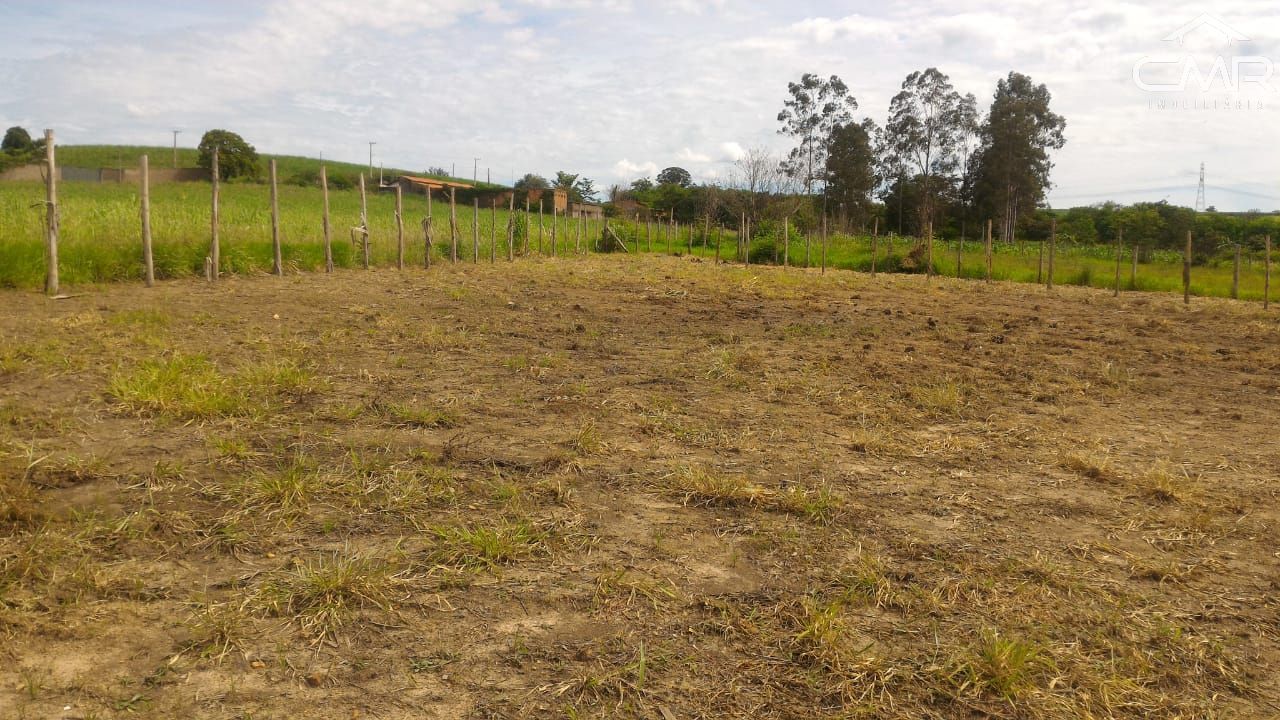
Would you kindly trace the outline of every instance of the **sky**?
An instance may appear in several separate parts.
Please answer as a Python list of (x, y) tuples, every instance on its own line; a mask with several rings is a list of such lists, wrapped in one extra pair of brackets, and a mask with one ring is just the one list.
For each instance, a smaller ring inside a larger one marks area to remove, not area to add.
[(1055, 154), (1049, 203), (1055, 207), (1147, 200), (1194, 206), (1201, 162), (1206, 166), (1207, 204), (1222, 210), (1280, 209), (1280, 6), (1273, 2), (1133, 2), (1057, 0), (867, 2), (696, 0), (385, 0), (376, 3), (324, 0), (68, 2), (4, 0), (0, 66), (0, 127), (53, 128), (63, 144), (169, 144), (179, 128), (179, 145), (194, 146), (205, 129), (224, 128), (238, 132), (261, 151), (366, 162), (372, 140), (375, 164), (416, 169), (436, 166), (505, 183), (528, 172), (551, 176), (558, 170), (584, 174), (605, 189), (679, 164), (701, 182), (731, 182), (734, 160), (754, 146), (785, 154), (792, 142), (776, 131), (788, 84), (807, 72), (841, 76), (860, 105), (854, 115), (884, 124), (890, 101), (909, 72), (936, 66), (987, 108), (998, 80), (1015, 70), (1050, 88), (1053, 109), (1066, 118), (1066, 146)]

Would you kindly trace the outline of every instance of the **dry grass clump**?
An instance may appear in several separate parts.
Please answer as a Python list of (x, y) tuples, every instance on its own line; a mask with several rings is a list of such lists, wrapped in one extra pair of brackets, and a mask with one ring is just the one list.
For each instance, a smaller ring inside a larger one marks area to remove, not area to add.
[(187, 355), (178, 353), (162, 358), (145, 360), (135, 366), (118, 368), (108, 380), (107, 393), (124, 408), (138, 414), (184, 419), (202, 419), (260, 414), (284, 398), (316, 392), (321, 385), (311, 371), (291, 360), (274, 359), (248, 364), (231, 374), (224, 373), (203, 355)]
[(548, 533), (526, 520), (505, 520), (493, 525), (476, 525), (440, 526), (431, 530), (435, 546), (429, 551), (430, 560), (438, 564), (463, 569), (491, 568), (512, 563), (547, 548)]
[(779, 490), (767, 488), (754, 483), (743, 476), (718, 472), (706, 468), (686, 467), (675, 472), (665, 480), (668, 491), (680, 497), (685, 505), (709, 507), (756, 507), (806, 517), (817, 522), (830, 523), (842, 508), (841, 500), (830, 487), (825, 485), (812, 489), (794, 486)]
[(370, 607), (389, 611), (394, 604), (392, 594), (403, 579), (388, 560), (350, 552), (334, 552), (301, 562), (293, 570), (278, 572), (261, 585), (252, 601), (253, 606), (272, 615), (291, 618), (302, 630), (317, 642), (334, 638), (358, 610)]

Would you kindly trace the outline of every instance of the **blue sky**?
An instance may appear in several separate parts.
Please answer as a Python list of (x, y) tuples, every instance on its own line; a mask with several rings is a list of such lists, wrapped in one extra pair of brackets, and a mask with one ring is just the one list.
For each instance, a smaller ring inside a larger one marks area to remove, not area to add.
[[(203, 130), (219, 126), (236, 131), (265, 152), (317, 155), (363, 163), (374, 139), (376, 162), (419, 169), (436, 164), (469, 176), (474, 157), (501, 182), (530, 171), (548, 175), (560, 169), (584, 173), (604, 188), (680, 164), (700, 180), (727, 182), (744, 147), (763, 146), (785, 153), (789, 141), (775, 132), (787, 82), (806, 72), (841, 75), (860, 103), (858, 114), (883, 122), (890, 99), (907, 73), (935, 65), (986, 106), (997, 79), (1015, 69), (1047, 84), (1068, 124), (1066, 147), (1055, 155), (1053, 205), (1070, 206), (1106, 200), (1193, 203), (1200, 161), (1208, 165), (1209, 203), (1223, 209), (1280, 209), (1280, 151), (1275, 140), (1280, 78), (1261, 78), (1280, 62), (1280, 9), (1264, 2), (1054, 2), (1021, 0), (891, 3), (798, 1), (749, 3), (724, 0), (387, 0), (377, 3), (312, 0), (245, 2), (9, 2), (0, 52), (0, 126), (53, 127), (64, 143), (168, 143), (171, 128), (184, 128), (180, 143), (193, 146)], [(1193, 66), (1207, 72), (1216, 58), (1253, 58), (1244, 65), (1255, 81), (1238, 86), (1222, 75), (1178, 93), (1149, 89)], [(1190, 22), (1186, 37), (1164, 40)]]

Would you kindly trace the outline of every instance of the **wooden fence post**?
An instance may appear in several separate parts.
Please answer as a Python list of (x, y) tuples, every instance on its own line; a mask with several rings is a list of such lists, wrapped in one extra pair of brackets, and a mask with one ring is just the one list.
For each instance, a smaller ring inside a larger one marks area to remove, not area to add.
[(557, 248), (558, 221), (559, 211), (553, 204), (552, 213), (552, 222), (550, 244), (550, 255), (556, 258)]
[(46, 186), (46, 274), (45, 290), (47, 295), (54, 296), (59, 295), (59, 266), (58, 255), (59, 221), (57, 202), (57, 168), (55, 152), (54, 130), (46, 129), (44, 135), (46, 146), (46, 167), (47, 171)]
[(993, 221), (989, 218), (986, 224), (985, 241), (985, 280), (988, 284), (992, 281), (993, 251)]
[(140, 195), (144, 270), (144, 279), (146, 287), (154, 287), (154, 269), (150, 213), (149, 180), (149, 157), (144, 153), (140, 159)]
[(1139, 244), (1134, 244), (1131, 257), (1131, 267), (1130, 290), (1136, 290), (1136, 279), (1138, 267), (1139, 248)]
[(1116, 245), (1115, 285), (1113, 295), (1115, 297), (1119, 297), (1121, 284), (1121, 270), (1123, 250), (1123, 227), (1119, 227)]
[(1056, 217), (1051, 219), (1051, 233), (1048, 258), (1048, 262), (1046, 283), (1046, 287), (1049, 291), (1053, 289), (1055, 263), (1056, 245)]
[(717, 229), (715, 248), (715, 263), (718, 265), (721, 261), (721, 249), (723, 233), (723, 227), (718, 224)]
[(332, 273), (334, 269), (332, 245), (330, 214), (329, 191), (327, 183), (327, 173), (326, 168), (323, 164), (320, 169), (320, 181), (322, 188), (322, 222), (325, 268), (326, 273)]
[(458, 249), (459, 233), (457, 224), (456, 205), (456, 188), (450, 187), (450, 219), (451, 249), (450, 254), (452, 263), (456, 264), (458, 261)]
[(691, 222), (687, 227), (687, 255), (693, 255), (693, 245), (694, 223)]
[(744, 222), (745, 231), (743, 241), (743, 261), (745, 266), (751, 265), (751, 259), (750, 255), (751, 249), (752, 225), (752, 220), (748, 215)]
[(807, 269), (811, 267), (811, 250), (812, 230), (805, 233), (805, 263), (804, 267)]
[(432, 192), (430, 186), (426, 190), (426, 214), (422, 222), (424, 237), (424, 267), (428, 269), (431, 267), (433, 248), (433, 209)]
[(368, 221), (366, 181), (363, 172), (360, 177), (360, 182), (359, 186), (361, 203), (361, 211), (360, 216), (362, 236), (362, 246), (363, 266), (367, 271), (370, 267), (370, 237)]
[(1237, 243), (1235, 246), (1231, 294), (1231, 299), (1238, 299), (1239, 295), (1239, 286), (1241, 263), (1241, 245)]
[(705, 252), (708, 248), (710, 229), (710, 212), (704, 218), (704, 231), (702, 235), (702, 248)]
[(539, 232), (538, 237), (538, 255), (544, 255), (544, 217), (543, 202), (540, 197), (538, 206), (539, 212), (539, 224), (538, 228)]
[(964, 240), (963, 237), (957, 241), (957, 268), (956, 277), (959, 278), (962, 276), (962, 257)]
[(220, 272), (219, 214), (219, 154), (218, 149), (215, 145), (212, 152), (211, 163), (211, 232), (210, 251), (206, 259), (206, 279), (211, 282), (218, 279)]
[(1041, 284), (1043, 282), (1044, 266), (1044, 241), (1039, 241), (1037, 245), (1038, 247), (1037, 272), (1037, 284)]
[(1189, 305), (1190, 299), (1191, 268), (1192, 256), (1192, 231), (1187, 230), (1183, 270), (1184, 304)]
[(531, 228), (530, 201), (527, 192), (526, 194), (524, 216), (525, 220), (524, 227), (524, 234), (522, 255), (529, 256)]
[(667, 254), (670, 255), (673, 251), (671, 228), (673, 222), (673, 216), (668, 218), (668, 222), (666, 223), (664, 228), (667, 245)]
[(652, 220), (647, 218), (646, 223), (646, 236), (647, 252), (652, 252)]
[(395, 187), (395, 217), (397, 225), (397, 268), (402, 271), (404, 267), (405, 247), (403, 215), (403, 206), (402, 187), (398, 182)]
[(283, 276), (283, 269), (280, 232), (277, 173), (277, 164), (275, 158), (270, 158), (269, 163), (269, 172), (272, 234), (273, 273), (278, 276)]

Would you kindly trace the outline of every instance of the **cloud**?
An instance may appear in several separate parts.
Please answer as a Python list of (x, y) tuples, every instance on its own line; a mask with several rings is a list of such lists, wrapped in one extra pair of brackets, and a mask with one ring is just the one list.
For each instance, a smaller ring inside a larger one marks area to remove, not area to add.
[(746, 153), (743, 147), (737, 142), (729, 141), (720, 144), (719, 148), (721, 153), (721, 161), (734, 162), (742, 158)]
[(683, 147), (676, 155), (676, 160), (680, 162), (691, 163), (706, 163), (711, 161), (711, 157), (702, 153), (695, 152), (687, 147)]
[(659, 170), (657, 164), (651, 161), (635, 163), (625, 158), (616, 162), (613, 166), (613, 176), (622, 179), (637, 179), (643, 177), (647, 177), (651, 178), (657, 174)]
[[(1206, 159), (1215, 184), (1240, 199), (1249, 188), (1275, 186), (1273, 157), (1266, 152), (1280, 102), (1253, 111), (1160, 110), (1132, 83), (1132, 64), (1143, 55), (1172, 51), (1162, 39), (1199, 16), (1203, 6), (1190, 0), (1106, 5), (1009, 0), (996, 12), (984, 0), (923, 0), (919, 3), (862, 5), (856, 13), (837, 1), (742, 3), (700, 0), (506, 0), (388, 0), (374, 10), (342, 0), (264, 0), (260, 3), (172, 3), (165, 7), (56, 2), (6, 8), (7, 41), (0, 50), (0, 118), (32, 128), (54, 127), (64, 143), (166, 143), (171, 128), (186, 128), (180, 141), (194, 145), (203, 129), (222, 126), (239, 132), (265, 152), (306, 153), (364, 162), (369, 140), (377, 141), (375, 161), (410, 169), (478, 163), (497, 180), (563, 169), (596, 178), (634, 179), (678, 162), (703, 181), (721, 177), (748, 146), (784, 153), (791, 140), (778, 135), (776, 117), (789, 83), (805, 72), (842, 76), (861, 105), (857, 114), (883, 123), (889, 101), (907, 73), (935, 65), (986, 106), (998, 80), (1014, 68), (1049, 86), (1055, 110), (1067, 117), (1068, 146), (1054, 155), (1055, 204), (1103, 200), (1111, 190), (1140, 194), (1185, 181), (1185, 193), (1163, 191), (1149, 198), (1191, 203), (1196, 178), (1168, 178), (1169, 153), (1193, 167)], [(1280, 17), (1239, 3), (1219, 10), (1222, 20), (1256, 39), (1225, 52), (1280, 53)], [(1234, 205), (1209, 197), (1221, 209)]]

